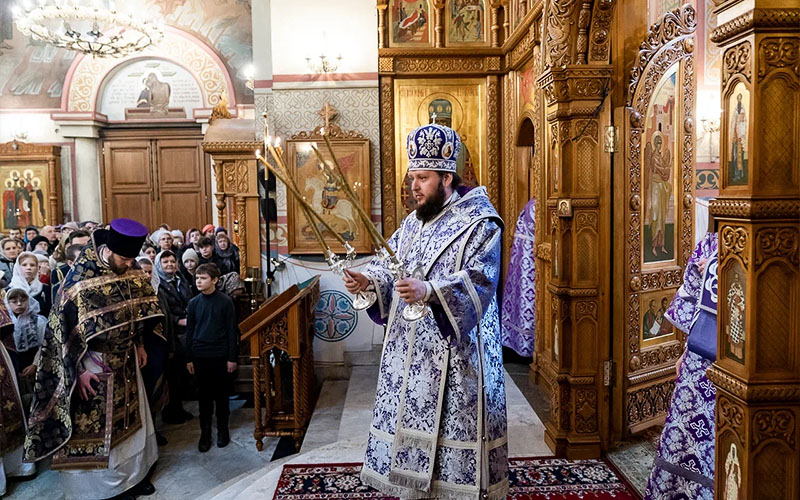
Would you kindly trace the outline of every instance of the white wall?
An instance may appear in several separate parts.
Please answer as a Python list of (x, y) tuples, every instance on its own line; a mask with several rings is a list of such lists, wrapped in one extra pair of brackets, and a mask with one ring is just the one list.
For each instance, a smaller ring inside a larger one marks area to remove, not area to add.
[(342, 55), (342, 63), (337, 72), (344, 73), (352, 73), (377, 72), (377, 8), (374, 0), (275, 0), (271, 6), (272, 42), (272, 66), (274, 75), (310, 73), (305, 58), (309, 57), (316, 58), (322, 49), (331, 57)]

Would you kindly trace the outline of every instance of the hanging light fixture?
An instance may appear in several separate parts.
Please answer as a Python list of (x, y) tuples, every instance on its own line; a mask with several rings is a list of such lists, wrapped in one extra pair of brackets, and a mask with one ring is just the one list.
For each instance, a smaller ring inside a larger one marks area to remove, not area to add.
[(12, 8), (13, 17), (17, 28), (22, 34), (55, 46), (72, 50), (98, 57), (123, 57), (137, 53), (163, 39), (163, 30), (155, 20), (143, 19), (132, 12), (121, 13), (117, 11), (113, 0), (106, 3), (99, 0), (40, 0), (35, 4), (30, 0), (24, 0)]

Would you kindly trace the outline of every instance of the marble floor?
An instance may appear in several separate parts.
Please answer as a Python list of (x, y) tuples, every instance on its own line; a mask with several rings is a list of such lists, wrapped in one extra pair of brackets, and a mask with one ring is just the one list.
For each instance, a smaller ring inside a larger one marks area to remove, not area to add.
[[(362, 462), (367, 430), (370, 424), (378, 370), (378, 366), (353, 366), (350, 380), (328, 380), (324, 382), (305, 438), (299, 453), (271, 461), (279, 442), (278, 438), (266, 438), (263, 452), (257, 452), (252, 434), (253, 424), (252, 409), (243, 408), (243, 401), (233, 400), (231, 404), (231, 444), (222, 450), (213, 446), (208, 453), (200, 454), (196, 448), (200, 432), (197, 418), (185, 424), (160, 426), (170, 443), (159, 449), (160, 457), (152, 477), (157, 492), (149, 498), (156, 500), (239, 500), (271, 497), (283, 463)], [(531, 383), (528, 377), (528, 365), (521, 363), (505, 363), (509, 430), (509, 455), (513, 457), (552, 455), (545, 443), (542, 418), (549, 414), (549, 397), (541, 388)], [(651, 438), (648, 442), (632, 440), (614, 448), (615, 462), (637, 488), (643, 489), (652, 459), (648, 453), (655, 454)], [(26, 500), (45, 498), (55, 500), (66, 499), (58, 490), (57, 473), (43, 468), (35, 479), (22, 482), (9, 482), (8, 494), (3, 498)], [(197, 403), (186, 403), (187, 409), (197, 416)]]

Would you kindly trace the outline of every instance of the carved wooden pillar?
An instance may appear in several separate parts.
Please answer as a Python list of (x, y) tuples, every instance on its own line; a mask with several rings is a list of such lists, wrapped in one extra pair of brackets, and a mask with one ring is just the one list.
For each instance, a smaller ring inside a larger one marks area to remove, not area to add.
[(800, 9), (772, 8), (776, 3), (758, 0), (748, 3), (732, 0), (717, 7), (719, 27), (712, 32), (712, 40), (720, 44), (723, 53), (721, 143), (721, 196), (710, 205), (719, 227), (719, 289), (717, 362), (708, 370), (708, 377), (717, 387), (716, 424), (716, 499), (757, 498), (800, 499), (800, 306), (800, 14)]
[(240, 271), (243, 276), (247, 268), (261, 268), (261, 247), (258, 184), (258, 163), (255, 156), (255, 151), (263, 147), (263, 143), (255, 140), (254, 121), (242, 119), (216, 119), (207, 131), (203, 144), (204, 151), (212, 155), (216, 185), (215, 197), (220, 226), (227, 228), (232, 239), (238, 244), (240, 251)]
[(546, 160), (549, 166), (546, 190), (547, 198), (540, 208), (547, 211), (546, 219), (551, 238), (551, 275), (541, 277), (546, 281), (544, 313), (549, 316), (545, 320), (551, 339), (550, 359), (536, 359), (547, 379), (556, 382), (551, 388), (553, 411), (551, 420), (546, 423), (545, 440), (558, 456), (573, 458), (598, 457), (603, 447), (607, 424), (607, 388), (603, 378), (604, 348), (609, 342), (609, 280), (600, 271), (608, 262), (611, 243), (608, 237), (610, 222), (610, 163), (608, 155), (603, 152), (599, 133), (610, 121), (609, 105), (599, 109), (611, 72), (608, 66), (564, 65), (570, 57), (553, 50), (549, 54), (560, 61), (560, 66), (547, 69), (539, 80), (547, 99)]
[(500, 47), (500, 32), (499, 15), (499, 11), (501, 7), (501, 3), (492, 2), (491, 7), (491, 23), (490, 27), (491, 35), (491, 47)]
[(223, 173), (224, 169), (224, 165), (222, 161), (214, 161), (214, 171), (216, 187), (216, 191), (214, 193), (216, 200), (216, 207), (218, 211), (218, 220), (221, 225), (225, 219), (225, 212), (226, 204), (224, 188), (224, 178)]
[(378, 15), (378, 48), (384, 48), (387, 46), (386, 41), (387, 40), (386, 23), (387, 10), (388, 4), (384, 3), (377, 3)]
[(444, 41), (443, 10), (446, 4), (441, 0), (437, 0), (433, 2), (434, 14), (434, 47), (439, 48), (444, 47)]

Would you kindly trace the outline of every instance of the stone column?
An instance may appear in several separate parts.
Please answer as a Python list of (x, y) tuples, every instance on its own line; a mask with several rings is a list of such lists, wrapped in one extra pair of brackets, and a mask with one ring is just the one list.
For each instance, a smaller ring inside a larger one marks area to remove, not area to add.
[(800, 314), (800, 114), (800, 7), (797, 2), (731, 0), (717, 5), (719, 27), (710, 36), (722, 49), (721, 189), (719, 198), (711, 203), (710, 210), (717, 222), (720, 240), (719, 258), (718, 359), (708, 372), (708, 377), (717, 387), (716, 418), (716, 499), (755, 498), (800, 499)]

